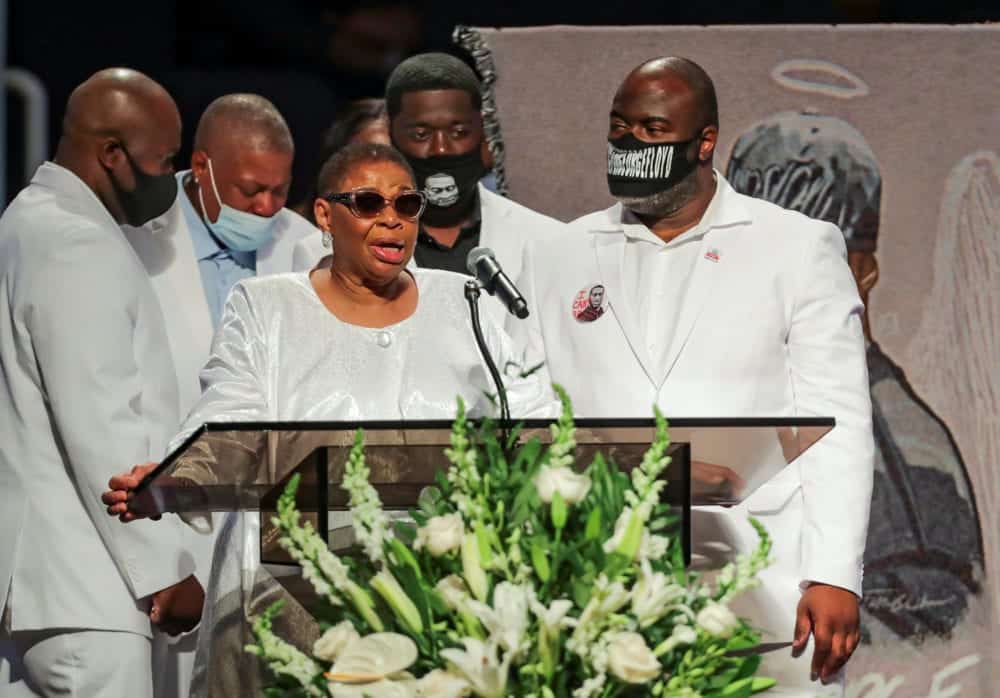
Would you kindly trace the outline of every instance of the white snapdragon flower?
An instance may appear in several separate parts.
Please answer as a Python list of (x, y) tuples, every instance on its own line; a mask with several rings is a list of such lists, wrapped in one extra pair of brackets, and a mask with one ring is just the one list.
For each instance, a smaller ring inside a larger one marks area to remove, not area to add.
[(452, 648), (443, 650), (439, 653), (451, 665), (453, 672), (467, 681), (476, 695), (485, 698), (503, 698), (506, 694), (506, 686), (513, 654), (507, 653), (501, 662), (497, 657), (497, 646), (493, 643), (488, 643), (472, 638), (464, 638), (463, 642), (465, 649)]
[(662, 672), (662, 668), (656, 657), (646, 644), (645, 639), (639, 633), (631, 632), (620, 632), (611, 637), (608, 648), (608, 658), (609, 670), (614, 676), (627, 683), (634, 684), (640, 684), (645, 683), (655, 678)]
[(529, 624), (528, 608), (529, 604), (529, 591), (527, 587), (517, 585), (504, 581), (495, 588), (493, 598), (493, 608), (478, 601), (470, 601), (469, 606), (490, 634), (491, 640), (497, 643), (511, 655), (518, 655), (524, 648), (524, 640)]
[(729, 608), (722, 604), (711, 602), (702, 609), (697, 615), (697, 625), (710, 635), (724, 639), (730, 637), (739, 625), (739, 621)]
[(572, 696), (575, 698), (596, 698), (601, 695), (607, 681), (607, 675), (604, 673), (600, 673), (595, 676), (588, 679), (578, 688), (574, 689)]
[(360, 637), (352, 624), (348, 619), (326, 630), (322, 636), (314, 643), (312, 653), (314, 657), (329, 662), (333, 663), (346, 646)]
[(357, 543), (362, 546), (369, 559), (375, 564), (384, 561), (384, 547), (387, 540), (393, 539), (393, 533), (377, 492), (370, 482), (370, 471), (366, 463), (363, 447), (363, 440), (359, 434), (351, 451), (345, 469), (341, 485), (342, 489), (348, 493), (353, 526)]
[(545, 466), (540, 469), (534, 480), (541, 501), (549, 504), (557, 491), (567, 504), (575, 504), (585, 498), (591, 487), (591, 481), (589, 477), (583, 474), (579, 474), (567, 467), (553, 467)]
[(465, 531), (462, 516), (457, 513), (432, 517), (427, 521), (426, 525), (418, 528), (414, 547), (418, 550), (425, 548), (435, 557), (439, 557), (460, 548)]

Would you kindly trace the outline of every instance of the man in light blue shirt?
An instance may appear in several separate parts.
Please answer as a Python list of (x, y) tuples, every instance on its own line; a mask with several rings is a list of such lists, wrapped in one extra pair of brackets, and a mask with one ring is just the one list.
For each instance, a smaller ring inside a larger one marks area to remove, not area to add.
[[(216, 327), (229, 291), (237, 281), (256, 275), (256, 250), (240, 251), (228, 247), (213, 234), (191, 202), (186, 198), (181, 203), (181, 208), (190, 233), (213, 328)], [(184, 188), (184, 178), (192, 176), (189, 171), (179, 174), (179, 187)]]
[[(251, 276), (291, 271), (292, 253), (296, 241), (310, 235), (320, 238), (319, 231), (302, 217), (284, 207), (290, 183), (294, 144), (285, 120), (271, 102), (255, 94), (233, 94), (218, 98), (206, 109), (197, 126), (190, 170), (177, 173), (179, 193), (172, 208), (165, 215), (142, 228), (125, 228), (125, 233), (150, 276), (166, 321), (168, 343), (174, 360), (182, 416), (186, 416), (200, 395), (199, 372), (209, 359), (213, 334), (232, 286), (238, 281)], [(155, 644), (156, 698), (185, 698), (188, 693), (196, 638), (188, 637), (175, 645)], [(210, 569), (214, 537), (191, 533), (187, 548), (194, 557), (199, 577), (204, 581)]]

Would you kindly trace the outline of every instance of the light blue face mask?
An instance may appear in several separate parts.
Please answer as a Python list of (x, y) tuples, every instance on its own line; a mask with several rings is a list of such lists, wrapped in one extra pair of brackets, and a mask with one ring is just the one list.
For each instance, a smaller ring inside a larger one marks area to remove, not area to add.
[(220, 207), (220, 211), (216, 221), (210, 221), (205, 213), (205, 208), (201, 186), (198, 187), (199, 200), (203, 214), (203, 219), (215, 237), (230, 249), (239, 252), (254, 252), (272, 239), (274, 226), (277, 221), (277, 213), (269, 218), (235, 209), (223, 203), (216, 187), (211, 159), (208, 159), (208, 168), (212, 187)]

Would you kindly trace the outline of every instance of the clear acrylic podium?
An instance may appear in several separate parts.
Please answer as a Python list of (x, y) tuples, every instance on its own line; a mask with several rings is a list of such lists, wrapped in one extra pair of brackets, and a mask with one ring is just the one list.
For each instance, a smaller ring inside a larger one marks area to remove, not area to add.
[[(256, 658), (242, 652), (251, 640), (250, 620), (280, 598), (287, 600), (276, 630), (306, 651), (319, 634), (309, 609), (318, 601), (279, 545), (270, 520), (278, 497), (293, 474), (301, 474), (297, 504), (337, 552), (344, 552), (354, 541), (340, 480), (358, 428), (364, 428), (367, 460), (373, 483), (387, 509), (404, 512), (416, 505), (419, 495), (448, 464), (443, 452), (450, 442), (451, 421), (412, 421), (408, 422), (291, 422), (213, 423), (203, 425), (144, 480), (136, 491), (132, 508), (145, 513), (178, 513), (187, 518), (213, 511), (217, 540), (195, 670), (195, 696), (256, 695), (262, 685)], [(667, 471), (664, 499), (676, 516), (687, 562), (691, 559), (691, 506), (739, 504), (834, 428), (833, 418), (669, 419), (672, 461)], [(598, 451), (627, 471), (639, 464), (655, 433), (654, 420), (603, 420), (577, 419), (577, 466), (587, 466)], [(536, 438), (546, 444), (551, 438), (548, 419), (522, 421), (521, 440)], [(218, 512), (245, 512), (225, 517)]]

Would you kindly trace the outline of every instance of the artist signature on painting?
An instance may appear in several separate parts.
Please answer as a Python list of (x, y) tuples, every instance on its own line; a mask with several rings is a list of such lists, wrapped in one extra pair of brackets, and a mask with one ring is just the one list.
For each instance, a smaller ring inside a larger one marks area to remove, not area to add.
[(953, 594), (938, 598), (930, 598), (927, 594), (923, 594), (919, 597), (913, 597), (907, 592), (894, 589), (885, 588), (881, 589), (865, 589), (864, 607), (869, 611), (912, 612), (923, 611), (942, 607), (953, 606), (959, 599)]

